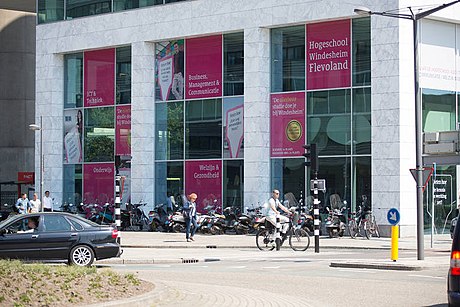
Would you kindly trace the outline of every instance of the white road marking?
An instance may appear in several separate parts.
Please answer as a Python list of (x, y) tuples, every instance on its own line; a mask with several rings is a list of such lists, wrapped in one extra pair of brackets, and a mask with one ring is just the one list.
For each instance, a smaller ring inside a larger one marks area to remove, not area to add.
[(243, 269), (247, 267), (245, 266), (232, 266), (228, 268), (239, 269)]
[(337, 270), (343, 272), (347, 272), (364, 273), (369, 273), (373, 274), (377, 273), (377, 270), (367, 269), (360, 269), (362, 270), (356, 269), (351, 269), (341, 268)]
[(428, 278), (434, 279), (438, 279), (443, 280), (447, 278), (445, 277), (440, 277), (434, 276), (422, 275), (412, 274), (407, 276), (413, 277)]
[(274, 266), (270, 267), (261, 267), (264, 269), (278, 269), (281, 267), (279, 266)]

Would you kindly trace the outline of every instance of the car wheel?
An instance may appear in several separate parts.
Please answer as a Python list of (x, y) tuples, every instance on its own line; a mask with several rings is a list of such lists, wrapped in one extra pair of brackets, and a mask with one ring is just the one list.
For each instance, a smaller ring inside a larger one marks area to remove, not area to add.
[(94, 260), (94, 254), (93, 250), (89, 247), (84, 245), (79, 245), (72, 248), (72, 249), (69, 256), (69, 264), (73, 265), (82, 266), (91, 266)]

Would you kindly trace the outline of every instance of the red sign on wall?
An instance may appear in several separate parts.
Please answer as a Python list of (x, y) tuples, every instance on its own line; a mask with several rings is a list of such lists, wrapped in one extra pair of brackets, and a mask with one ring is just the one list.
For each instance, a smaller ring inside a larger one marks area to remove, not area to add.
[(34, 183), (35, 179), (35, 173), (33, 172), (18, 172), (18, 182), (29, 183)]
[(209, 160), (205, 161), (185, 161), (185, 190), (186, 194), (195, 193), (198, 195), (197, 204), (197, 212), (205, 212), (204, 208), (209, 206), (217, 211), (215, 212), (221, 212), (222, 208), (221, 194), (222, 186), (222, 160)]
[(273, 94), (271, 96), (271, 131), (270, 135), (271, 151), (271, 157), (280, 157), (301, 156), (303, 153), (303, 147), (305, 139), (304, 130), (305, 132), (305, 96), (304, 92), (299, 92), (295, 93)]
[(186, 40), (186, 99), (200, 98), (215, 97), (222, 96), (222, 36), (220, 35), (206, 37), (189, 39)]
[(306, 58), (307, 90), (335, 88), (349, 87), (351, 83), (351, 49), (350, 20), (342, 20), (340, 21), (326, 22), (307, 25), (306, 30), (307, 41), (306, 50)]
[(85, 164), (83, 171), (84, 178), (83, 182), (84, 196), (84, 203), (90, 203), (105, 204), (106, 202), (113, 203), (114, 199), (114, 176), (115, 170), (114, 163), (95, 163), (93, 164)]
[(114, 105), (115, 65), (115, 49), (106, 49), (102, 50), (84, 52), (84, 106), (87, 107)]
[(131, 110), (130, 106), (117, 106), (116, 109), (116, 155), (131, 155)]

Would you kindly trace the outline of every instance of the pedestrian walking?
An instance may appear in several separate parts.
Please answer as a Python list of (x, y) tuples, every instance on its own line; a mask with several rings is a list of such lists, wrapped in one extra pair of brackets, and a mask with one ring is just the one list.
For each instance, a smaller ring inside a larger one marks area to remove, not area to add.
[(21, 198), (18, 199), (15, 205), (16, 208), (19, 214), (24, 214), (28, 213), (31, 207), (31, 205), (28, 198), (26, 193), (23, 193), (21, 197)]
[[(198, 226), (197, 221), (196, 208), (196, 204), (197, 194), (193, 193), (191, 193), (188, 197), (188, 201), (184, 204), (183, 209), (183, 215), (185, 220), (186, 226), (186, 238), (187, 242), (194, 241), (194, 235)], [(191, 229), (192, 224), (193, 228)]]

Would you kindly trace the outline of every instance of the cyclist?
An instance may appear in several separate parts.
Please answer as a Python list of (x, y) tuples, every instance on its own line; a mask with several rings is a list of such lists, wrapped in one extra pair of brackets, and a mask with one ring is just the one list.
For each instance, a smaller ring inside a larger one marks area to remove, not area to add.
[(283, 238), (286, 233), (289, 227), (289, 218), (285, 216), (280, 215), (280, 213), (279, 209), (280, 209), (290, 215), (289, 211), (285, 206), (280, 203), (279, 198), (279, 190), (274, 189), (272, 192), (272, 196), (269, 200), (269, 206), (267, 214), (267, 220), (269, 220), (276, 228), (276, 218), (280, 218), (280, 222), (283, 226), (281, 230), (282, 236)]

